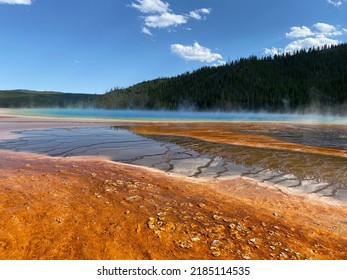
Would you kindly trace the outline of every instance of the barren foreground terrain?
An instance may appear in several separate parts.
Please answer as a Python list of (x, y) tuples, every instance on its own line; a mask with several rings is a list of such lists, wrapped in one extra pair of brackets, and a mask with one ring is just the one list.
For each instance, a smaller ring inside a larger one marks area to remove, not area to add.
[(346, 208), (312, 201), (304, 197), (287, 195), (275, 190), (259, 186), (254, 182), (237, 178), (224, 181), (204, 181), (174, 176), (140, 167), (130, 166), (92, 159), (71, 159), (53, 158), (22, 153), (0, 152), (0, 259), (347, 259), (347, 234)]
[[(145, 168), (111, 162), (106, 159), (89, 157), (54, 158), (42, 155), (9, 151), (0, 151), (0, 259), (93, 259), (292, 259), (347, 259), (347, 207), (314, 199), (310, 196), (289, 194), (254, 180), (237, 177), (217, 180), (213, 179), (194, 179)], [(15, 118), (3, 120), (3, 138), (16, 126), (18, 129), (48, 127), (59, 127), (59, 123), (30, 121)], [(76, 126), (76, 122), (60, 124), (62, 126)], [(147, 129), (145, 133), (154, 133)], [(142, 130), (139, 126), (134, 129)]]

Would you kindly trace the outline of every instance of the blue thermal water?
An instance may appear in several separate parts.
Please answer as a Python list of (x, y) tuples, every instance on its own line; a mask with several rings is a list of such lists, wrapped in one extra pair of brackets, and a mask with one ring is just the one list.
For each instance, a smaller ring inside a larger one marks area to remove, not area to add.
[(267, 121), (290, 122), (341, 123), (347, 123), (347, 117), (328, 115), (314, 115), (290, 114), (268, 113), (236, 112), (205, 112), (183, 111), (155, 111), (133, 110), (115, 110), (93, 109), (68, 109), (52, 108), (50, 109), (17, 109), (12, 111), (13, 114), (21, 115), (38, 116), (65, 117), (90, 118), (111, 119), (134, 120), (140, 120), (183, 121)]

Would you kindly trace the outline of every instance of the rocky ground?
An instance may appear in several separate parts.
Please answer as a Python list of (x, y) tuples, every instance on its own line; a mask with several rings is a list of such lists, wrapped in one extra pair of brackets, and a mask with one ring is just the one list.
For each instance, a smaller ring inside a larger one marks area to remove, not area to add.
[(284, 194), (280, 191), (258, 184), (254, 181), (238, 178), (219, 180), (195, 179), (176, 176), (146, 168), (108, 162), (102, 159), (84, 158), (54, 158), (31, 154), (0, 151), (0, 259), (196, 259), (347, 259), (347, 207), (327, 204), (301, 196)]

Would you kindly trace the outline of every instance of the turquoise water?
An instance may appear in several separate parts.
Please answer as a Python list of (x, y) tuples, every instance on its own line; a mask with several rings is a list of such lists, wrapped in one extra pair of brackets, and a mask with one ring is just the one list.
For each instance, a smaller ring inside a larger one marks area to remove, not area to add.
[(182, 111), (151, 111), (129, 110), (115, 110), (93, 109), (58, 109), (20, 109), (12, 110), (13, 114), (36, 116), (67, 117), (89, 118), (110, 119), (135, 120), (145, 120), (176, 121), (182, 120), (191, 121), (268, 121), (291, 122), (298, 122), (337, 123), (347, 123), (347, 117), (334, 116), (330, 115), (316, 115), (312, 114), (308, 115), (294, 114), (282, 114), (262, 113), (240, 112), (204, 112)]

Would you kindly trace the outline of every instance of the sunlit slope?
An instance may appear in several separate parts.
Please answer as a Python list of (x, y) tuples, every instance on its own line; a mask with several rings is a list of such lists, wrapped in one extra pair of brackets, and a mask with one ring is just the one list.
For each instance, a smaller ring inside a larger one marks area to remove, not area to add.
[(287, 54), (279, 56), (258, 58), (254, 56), (229, 63), (223, 66), (215, 67), (204, 67), (191, 73), (187, 73), (171, 78), (161, 78), (145, 82), (123, 89), (115, 89), (104, 95), (98, 97), (96, 105), (103, 108), (168, 109), (223, 110), (221, 111), (240, 110), (279, 112), (311, 112), (315, 111), (337, 113), (341, 114), (347, 111), (347, 44), (343, 44), (330, 48), (326, 47), (319, 50), (311, 49), (307, 51), (303, 50), (292, 55)]
[(19, 90), (2, 90), (0, 93), (0, 108), (24, 108), (47, 107), (85, 107), (91, 105), (93, 105), (94, 95), (87, 94), (65, 93), (59, 92), (41, 91)]

